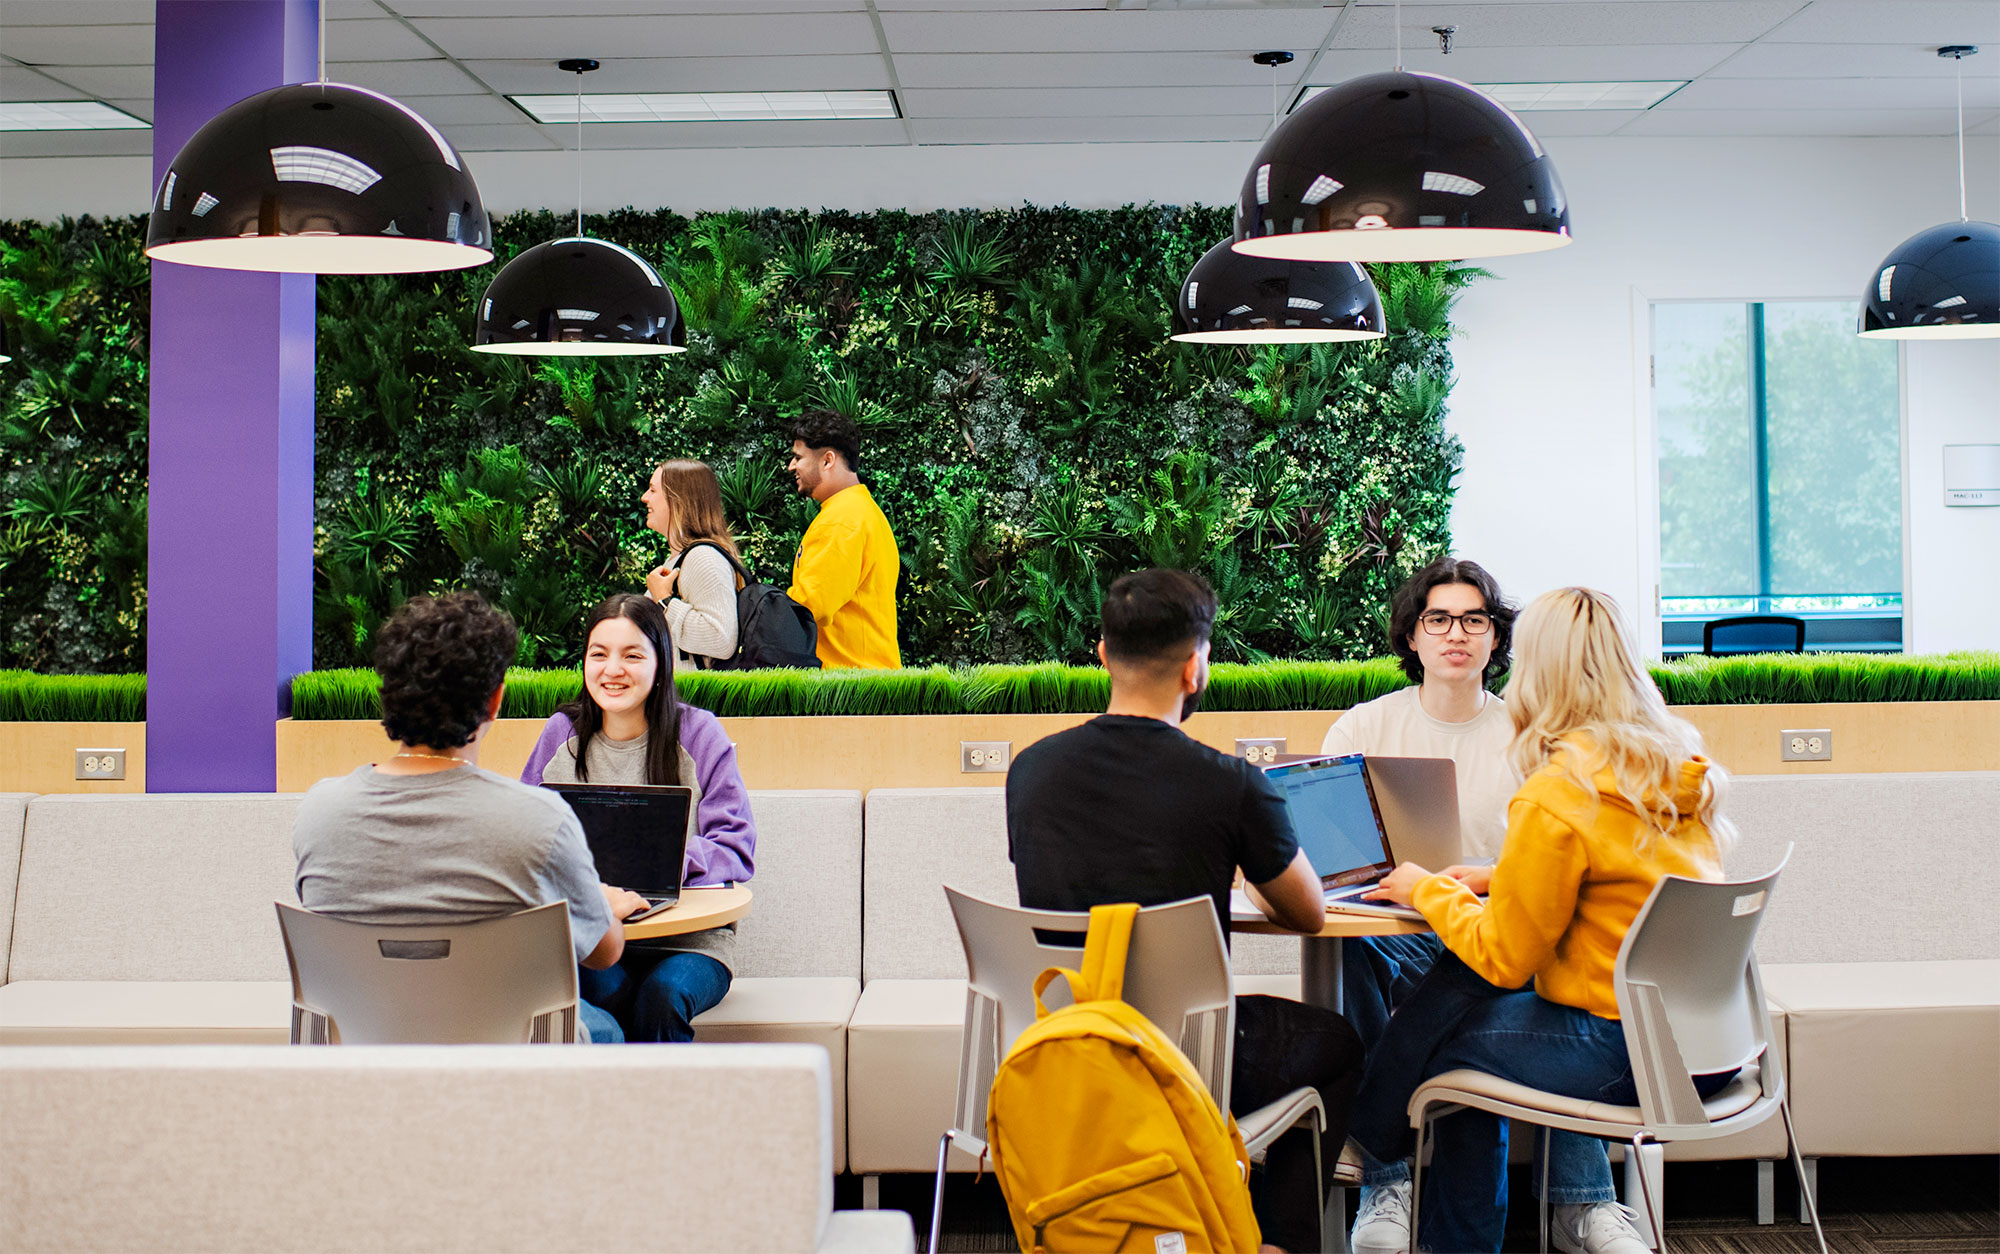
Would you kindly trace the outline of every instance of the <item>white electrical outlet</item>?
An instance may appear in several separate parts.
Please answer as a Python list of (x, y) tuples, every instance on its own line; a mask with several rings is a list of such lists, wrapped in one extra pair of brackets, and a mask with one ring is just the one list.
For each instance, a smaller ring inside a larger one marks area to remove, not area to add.
[(1271, 765), (1279, 755), (1287, 753), (1287, 737), (1267, 738), (1239, 738), (1235, 742), (1235, 755), (1258, 765)]
[(77, 748), (75, 752), (74, 779), (91, 781), (108, 780), (124, 780), (126, 776), (126, 750), (122, 748)]
[(1830, 729), (1781, 730), (1781, 761), (1830, 761), (1832, 757), (1832, 741)]
[(1011, 755), (1011, 742), (961, 742), (961, 773), (1006, 773)]

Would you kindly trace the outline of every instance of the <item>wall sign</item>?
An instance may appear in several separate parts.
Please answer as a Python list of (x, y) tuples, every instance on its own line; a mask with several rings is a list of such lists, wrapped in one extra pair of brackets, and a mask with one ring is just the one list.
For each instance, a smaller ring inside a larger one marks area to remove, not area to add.
[(1949, 506), (2000, 506), (2000, 444), (1943, 445), (1944, 471), (1944, 505)]

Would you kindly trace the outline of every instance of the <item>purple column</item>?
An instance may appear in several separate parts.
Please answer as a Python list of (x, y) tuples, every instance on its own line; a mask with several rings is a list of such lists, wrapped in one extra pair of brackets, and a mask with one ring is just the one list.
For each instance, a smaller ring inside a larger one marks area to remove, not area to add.
[[(152, 264), (148, 609), (147, 791), (271, 791), (276, 785), (275, 720), (287, 710), (289, 677), (311, 666), (315, 276), (237, 272), (157, 262)], [(316, 76), (317, 0), (159, 0), (156, 7), (154, 188), (181, 147), (210, 117), (247, 95)]]

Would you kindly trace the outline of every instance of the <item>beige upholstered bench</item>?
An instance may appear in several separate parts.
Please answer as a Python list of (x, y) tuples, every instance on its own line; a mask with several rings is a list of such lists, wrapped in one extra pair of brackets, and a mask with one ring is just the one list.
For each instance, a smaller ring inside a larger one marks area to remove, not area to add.
[(420, 1046), (280, 1050), (229, 1046), (0, 1048), (0, 1126), (7, 1128), (7, 1169), (0, 1173), (0, 1247), (23, 1253), (78, 1248), (196, 1251), (379, 1250), (482, 1251), (538, 1247), (907, 1254), (915, 1249), (910, 1218), (899, 1212), (833, 1212), (832, 1073), (824, 1050), (798, 1045), (690, 1046), (676, 1049)]
[(283, 1043), (289, 1039), (290, 982), (272, 901), (296, 902), (291, 835), (297, 795), (189, 795), (37, 796), (27, 805), (4, 986), (0, 986), (0, 1044)]
[(695, 1020), (696, 1040), (703, 1043), (791, 1042), (824, 1047), (831, 1061), (835, 1171), (845, 1169), (847, 1154), (847, 1028), (861, 991), (862, 797), (858, 791), (752, 791), (749, 798), (759, 832), (751, 912), (739, 923), (734, 982), (722, 1002)]

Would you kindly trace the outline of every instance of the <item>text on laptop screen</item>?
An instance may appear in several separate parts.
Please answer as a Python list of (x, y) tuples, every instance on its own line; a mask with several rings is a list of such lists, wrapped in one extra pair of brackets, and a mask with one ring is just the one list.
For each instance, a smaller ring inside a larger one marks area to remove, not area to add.
[(1328, 761), (1293, 764), (1265, 772), (1285, 799), (1298, 841), (1315, 871), (1329, 888), (1375, 879), (1394, 868), (1370, 793), (1362, 757), (1357, 753)]
[(561, 791), (582, 824), (600, 881), (645, 895), (672, 893), (680, 887), (684, 844), (680, 837), (687, 819), (686, 796), (659, 796), (564, 787)]

